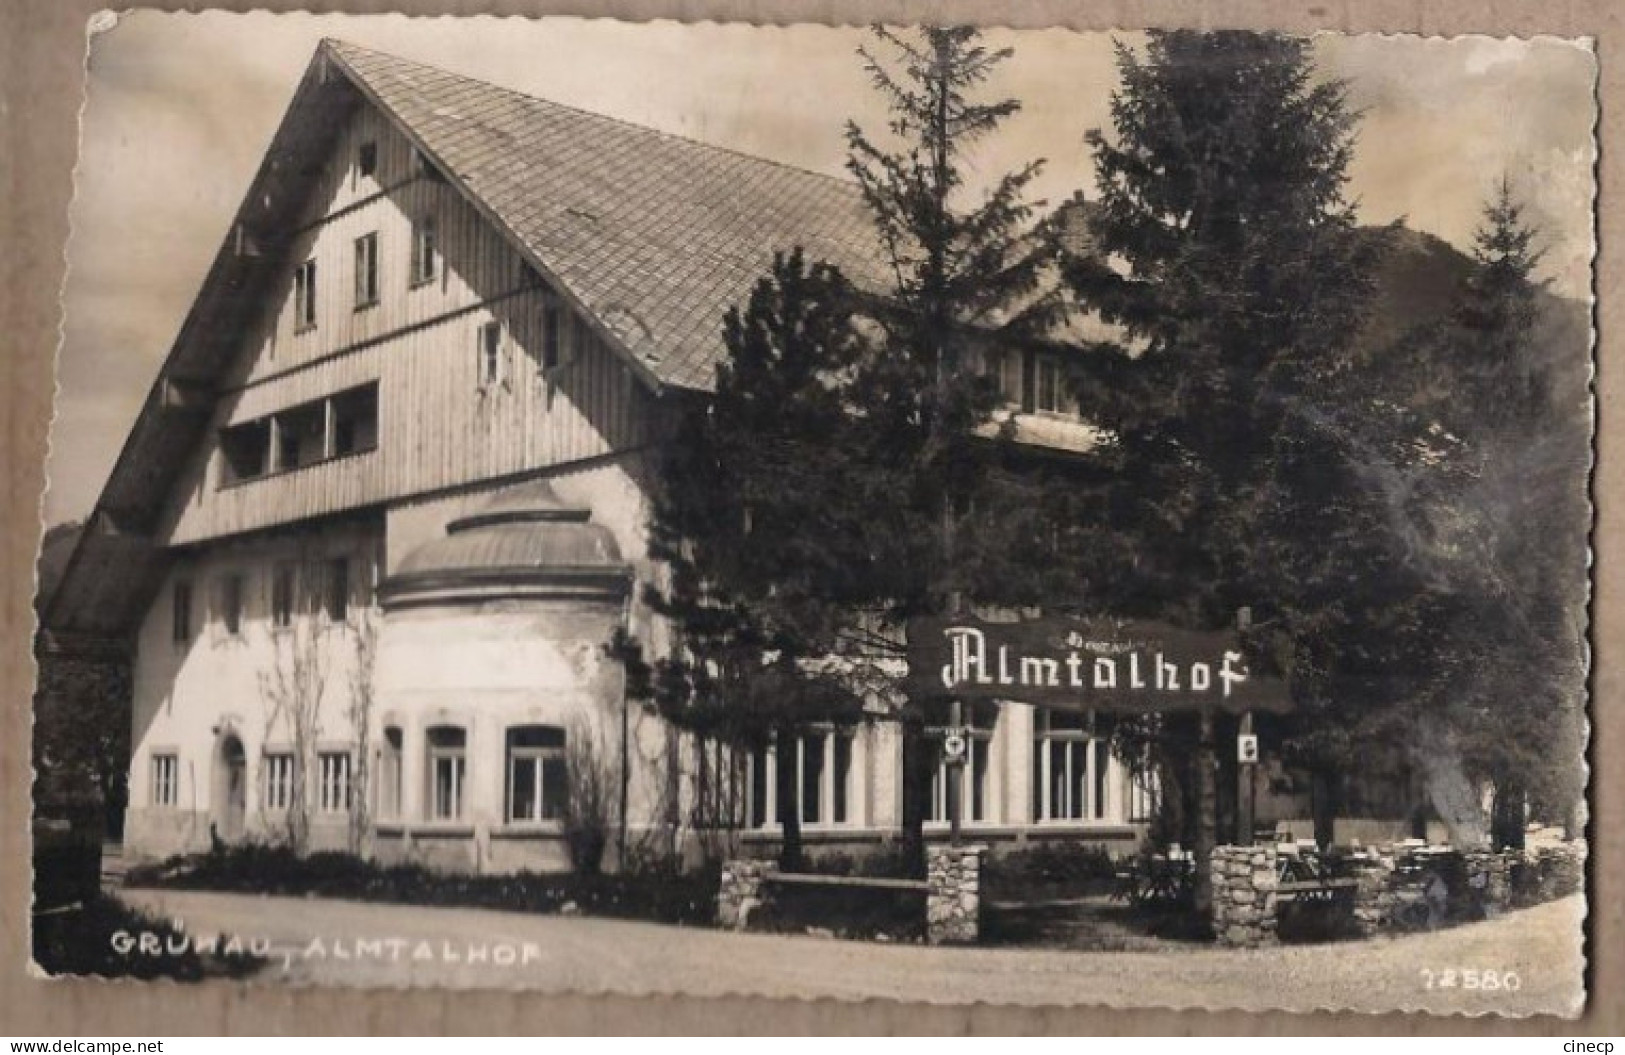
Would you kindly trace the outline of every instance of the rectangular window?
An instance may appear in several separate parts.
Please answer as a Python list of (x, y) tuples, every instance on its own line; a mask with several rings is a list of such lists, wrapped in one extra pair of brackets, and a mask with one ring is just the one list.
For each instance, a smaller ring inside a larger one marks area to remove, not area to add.
[(568, 785), (563, 730), (544, 726), (526, 726), (509, 729), (507, 733), (508, 805), (507, 820), (518, 823), (562, 820), (567, 803)]
[(466, 732), (460, 728), (437, 727), (427, 730), (430, 819), (442, 821), (458, 820), (463, 816), (466, 766)]
[(267, 753), (264, 757), (264, 805), (267, 810), (284, 811), (290, 809), (293, 801), (294, 777), (294, 755), (290, 752)]
[(375, 231), (356, 239), (354, 246), (355, 278), (355, 308), (360, 309), (375, 305), (378, 300), (378, 269), (377, 236)]
[(237, 425), (222, 429), (219, 435), (219, 445), (222, 457), (221, 487), (265, 475), (269, 466), (271, 428), (268, 419)]
[(762, 828), (768, 825), (770, 817), (776, 816), (773, 802), (774, 786), (770, 776), (770, 769), (772, 754), (771, 749), (759, 748), (751, 754), (750, 766), (748, 823), (751, 828)]
[(317, 289), (316, 284), (316, 260), (310, 259), (301, 264), (295, 272), (294, 281), (294, 331), (299, 332), (314, 328), (316, 324)]
[(825, 733), (802, 735), (799, 749), (801, 818), (804, 823), (817, 824), (824, 819), (823, 793), (826, 768)]
[(280, 564), (273, 571), (271, 601), (271, 618), (273, 629), (285, 629), (291, 626), (295, 602), (296, 570), (291, 564)]
[(1033, 762), (1034, 798), (1034, 819), (1040, 821), (1106, 820), (1107, 769), (1111, 755), (1107, 741), (1093, 737), (1091, 717), (1081, 713), (1039, 709), (1035, 714), (1035, 736)]
[(1059, 413), (1065, 409), (1065, 382), (1061, 367), (1056, 358), (1046, 355), (1036, 356), (1035, 410), (1040, 412)]
[(358, 173), (362, 178), (374, 176), (377, 172), (378, 150), (376, 142), (368, 141), (360, 144), (358, 149), (357, 164)]
[(333, 431), (332, 456), (340, 456), (376, 449), (378, 441), (378, 421), (379, 415), (378, 384), (374, 382), (331, 396), (331, 418)]
[(178, 580), (173, 584), (172, 595), (172, 642), (178, 645), (188, 644), (192, 637), (192, 584), (186, 580)]
[(690, 825), (699, 830), (729, 830), (741, 828), (751, 823), (749, 807), (752, 772), (752, 759), (750, 754), (731, 745), (722, 739), (701, 737), (696, 742), (695, 794), (690, 814)]
[(151, 755), (151, 804), (156, 807), (175, 807), (178, 802), (178, 757), (172, 753), (164, 753)]
[(276, 453), (275, 472), (286, 472), (320, 462), (326, 455), (325, 430), (326, 412), (322, 402), (318, 401), (280, 411), (274, 418), (276, 441)]
[(481, 325), (478, 331), (478, 368), (479, 384), (481, 388), (492, 387), (502, 382), (502, 328), (500, 323), (493, 321)]
[(396, 818), (400, 816), (403, 796), (403, 734), (400, 728), (391, 726), (384, 729), (383, 738), (378, 754), (378, 815), (383, 818)]
[(556, 368), (562, 361), (562, 311), (557, 305), (549, 305), (544, 308), (543, 317), (542, 352), (542, 368), (547, 371)]
[(222, 627), (228, 635), (236, 636), (241, 634), (244, 591), (244, 577), (240, 574), (230, 574), (219, 581), (219, 608)]
[(318, 753), (318, 810), (323, 813), (348, 813), (351, 803), (351, 757), (348, 752), (337, 751)]
[(338, 557), (327, 560), (323, 578), (323, 607), (329, 622), (340, 623), (347, 620), (351, 585), (350, 576), (350, 560), (346, 557)]
[(428, 215), (418, 218), (413, 229), (410, 281), (413, 286), (432, 282), (436, 276), (438, 264), (438, 240), (436, 222), (433, 216)]

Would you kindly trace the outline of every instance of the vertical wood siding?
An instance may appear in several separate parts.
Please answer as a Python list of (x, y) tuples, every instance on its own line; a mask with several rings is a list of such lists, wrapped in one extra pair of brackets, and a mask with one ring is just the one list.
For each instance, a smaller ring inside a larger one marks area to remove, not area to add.
[[(171, 544), (190, 543), (486, 479), (600, 456), (639, 444), (646, 394), (616, 354), (597, 340), (561, 303), (561, 366), (542, 371), (543, 312), (552, 300), (512, 248), (448, 184), (414, 173), (410, 145), (368, 106), (356, 111), (276, 271), (258, 320), (243, 335), (240, 359), (217, 406), (210, 435), (171, 502), (166, 535)], [(222, 488), (218, 428), (254, 420), (373, 380), (379, 384), (379, 440), (377, 449)], [(434, 217), (440, 258), (433, 281), (414, 285), (411, 274), (414, 219)], [(354, 242), (369, 233), (377, 235), (378, 300), (370, 306), (356, 306)], [(295, 325), (294, 272), (307, 258), (317, 261), (316, 325), (303, 331)], [(499, 384), (481, 386), (479, 372), (479, 330), (491, 320), (503, 324), (503, 371)], [(358, 177), (355, 166), (361, 142), (378, 145), (377, 178)]]

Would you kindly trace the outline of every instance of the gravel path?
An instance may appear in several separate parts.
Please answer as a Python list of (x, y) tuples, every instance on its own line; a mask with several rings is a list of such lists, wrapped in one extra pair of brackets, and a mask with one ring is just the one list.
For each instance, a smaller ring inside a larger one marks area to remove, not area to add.
[[(118, 896), (146, 912), (179, 921), (191, 935), (231, 934), (259, 940), (272, 960), (259, 979), (303, 983), (372, 986), (414, 985), (707, 996), (733, 994), (860, 999), (879, 997), (918, 1001), (1281, 1009), (1418, 1010), (1475, 1014), (1578, 1013), (1583, 1001), (1581, 935), (1584, 901), (1579, 896), (1440, 932), (1349, 943), (1243, 951), (1202, 948), (1162, 952), (1085, 952), (1013, 948), (933, 948), (721, 931), (609, 920), (182, 891), (124, 890)], [(1518, 988), (1483, 988), (1487, 971), (1500, 983), (1515, 979)]]

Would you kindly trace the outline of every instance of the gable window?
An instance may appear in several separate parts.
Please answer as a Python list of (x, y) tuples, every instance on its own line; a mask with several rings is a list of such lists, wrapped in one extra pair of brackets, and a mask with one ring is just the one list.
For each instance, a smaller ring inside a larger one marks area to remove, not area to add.
[(357, 239), (354, 244), (355, 280), (355, 308), (360, 309), (374, 306), (378, 301), (378, 271), (377, 232), (371, 232)]
[(403, 731), (397, 726), (388, 726), (383, 731), (383, 739), (378, 752), (378, 815), (383, 818), (396, 818), (400, 816), (402, 804), (403, 750)]
[(264, 757), (264, 806), (267, 810), (282, 811), (288, 810), (292, 806), (294, 783), (294, 755), (290, 752), (268, 752)]
[(438, 236), (435, 218), (430, 214), (418, 218), (413, 227), (410, 283), (415, 286), (432, 282), (436, 276), (438, 263)]
[(541, 363), (543, 370), (551, 370), (559, 366), (563, 359), (562, 352), (562, 335), (563, 323), (561, 310), (556, 304), (549, 304), (543, 310), (542, 359)]
[(172, 586), (172, 642), (177, 645), (184, 645), (190, 642), (192, 635), (192, 584), (186, 580), (178, 580)]
[(175, 753), (158, 753), (151, 756), (151, 776), (150, 799), (152, 805), (156, 807), (174, 807), (178, 802), (178, 759)]
[(229, 574), (219, 581), (219, 609), (222, 625), (226, 634), (234, 636), (240, 635), (242, 628), (242, 614), (244, 591), (244, 580), (242, 574)]
[(294, 329), (296, 333), (311, 329), (316, 326), (316, 261), (310, 258), (298, 267), (294, 276)]
[(323, 605), (324, 611), (329, 621), (335, 623), (343, 622), (347, 619), (350, 593), (350, 560), (346, 557), (338, 557), (327, 560), (323, 581), (324, 592)]
[(318, 810), (322, 813), (345, 813), (350, 809), (352, 788), (351, 777), (351, 755), (345, 751), (325, 751), (318, 754)]
[(1106, 780), (1109, 761), (1108, 741), (1092, 736), (1090, 715), (1042, 708), (1035, 712), (1035, 739), (1032, 769), (1034, 784), (1034, 819), (1040, 821), (1101, 820), (1106, 818)]
[(286, 629), (291, 626), (294, 606), (296, 571), (292, 564), (279, 564), (273, 572), (271, 599), (271, 620), (274, 629)]
[(466, 768), (466, 731), (458, 727), (440, 726), (427, 729), (427, 753), (429, 789), (429, 817), (433, 820), (447, 821), (460, 819), (463, 815)]
[(373, 176), (377, 173), (378, 157), (378, 150), (376, 142), (368, 141), (360, 144), (358, 148), (357, 159), (357, 169), (359, 176), (364, 178)]
[(565, 732), (561, 729), (545, 726), (522, 726), (508, 729), (506, 740), (508, 783), (508, 821), (513, 822), (559, 821), (564, 814), (568, 789), (565, 754)]
[(492, 321), (479, 326), (477, 343), (479, 384), (482, 389), (496, 386), (503, 381), (502, 340), (502, 328), (500, 322)]

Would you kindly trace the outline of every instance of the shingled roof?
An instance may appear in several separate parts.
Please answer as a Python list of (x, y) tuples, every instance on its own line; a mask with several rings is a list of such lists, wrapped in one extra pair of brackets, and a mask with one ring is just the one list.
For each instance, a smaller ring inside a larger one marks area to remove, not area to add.
[(777, 251), (803, 246), (810, 257), (836, 264), (861, 285), (879, 289), (884, 281), (873, 228), (856, 184), (561, 105), (343, 42), (327, 40), (321, 46), (373, 102), (395, 118), (420, 147), (564, 292), (608, 329), (646, 374), (661, 384), (703, 390), (712, 387), (715, 364), (722, 358), (721, 320), (728, 307), (742, 303)]

